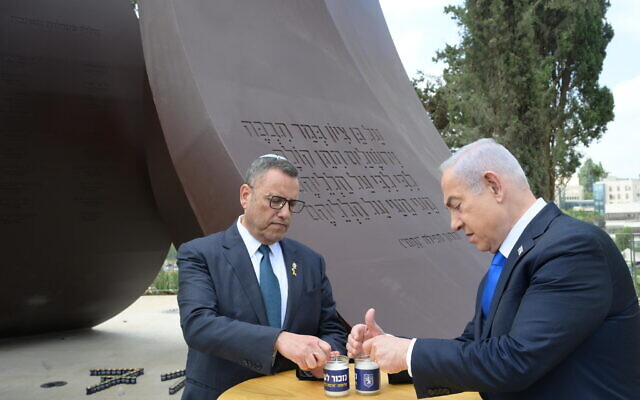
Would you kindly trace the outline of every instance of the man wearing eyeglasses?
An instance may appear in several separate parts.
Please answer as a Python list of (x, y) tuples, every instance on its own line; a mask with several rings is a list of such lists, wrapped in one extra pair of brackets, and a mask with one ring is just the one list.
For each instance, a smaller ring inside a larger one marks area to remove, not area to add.
[(298, 170), (286, 158), (275, 155), (265, 155), (255, 160), (246, 173), (245, 182), (240, 188), (240, 202), (245, 212), (228, 230), (184, 243), (179, 249), (180, 287), (178, 298), (183, 334), (189, 347), (186, 373), (187, 379), (182, 400), (213, 399), (232, 386), (251, 378), (297, 367), (304, 374), (322, 377), (322, 370), (332, 350), (345, 354), (347, 331), (337, 314), (330, 283), (326, 275), (323, 257), (301, 243), (284, 237), (291, 222), (292, 214), (301, 212), (305, 203), (299, 199)]

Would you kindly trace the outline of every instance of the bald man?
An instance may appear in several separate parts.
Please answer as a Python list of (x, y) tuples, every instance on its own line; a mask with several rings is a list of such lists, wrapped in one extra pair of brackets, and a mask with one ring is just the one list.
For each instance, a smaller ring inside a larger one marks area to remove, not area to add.
[(521, 167), (511, 153), (491, 139), (482, 139), (462, 148), (441, 165), (441, 188), (451, 216), (451, 230), (464, 232), (468, 240), (480, 250), (494, 254), (492, 264), (479, 286), (474, 316), (460, 337), (453, 339), (407, 339), (384, 335), (381, 327), (375, 321), (375, 311), (371, 308), (365, 316), (365, 323), (354, 326), (349, 336), (347, 347), (350, 357), (365, 352), (387, 372), (409, 371), (419, 399), (464, 391), (479, 391), (484, 399), (508, 400), (549, 399), (640, 399), (640, 310), (628, 268), (612, 240), (602, 229), (563, 214), (555, 205), (534, 197)]

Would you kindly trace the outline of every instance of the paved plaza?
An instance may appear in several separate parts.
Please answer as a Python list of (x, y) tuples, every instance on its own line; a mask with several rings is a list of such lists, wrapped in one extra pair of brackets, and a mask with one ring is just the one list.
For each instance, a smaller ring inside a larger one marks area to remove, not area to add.
[[(160, 374), (184, 368), (187, 348), (180, 329), (176, 296), (142, 296), (129, 307), (111, 319), (89, 330), (76, 331), (0, 340), (0, 400), (62, 399), (112, 399), (121, 398), (142, 399), (179, 399), (182, 392), (172, 396), (168, 395), (168, 388), (179, 380), (160, 382)], [(144, 368), (144, 375), (140, 376), (135, 385), (119, 385), (88, 396), (84, 389), (99, 382), (100, 378), (88, 375), (91, 368)], [(41, 384), (54, 381), (66, 381), (67, 385), (51, 388), (40, 388)]]

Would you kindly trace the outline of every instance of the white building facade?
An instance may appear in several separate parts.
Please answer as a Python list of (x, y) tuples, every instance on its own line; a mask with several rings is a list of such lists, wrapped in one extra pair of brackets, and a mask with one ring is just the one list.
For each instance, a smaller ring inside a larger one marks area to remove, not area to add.
[(620, 204), (640, 202), (640, 179), (623, 179), (612, 177), (606, 178), (598, 182), (604, 184), (604, 188), (605, 204)]

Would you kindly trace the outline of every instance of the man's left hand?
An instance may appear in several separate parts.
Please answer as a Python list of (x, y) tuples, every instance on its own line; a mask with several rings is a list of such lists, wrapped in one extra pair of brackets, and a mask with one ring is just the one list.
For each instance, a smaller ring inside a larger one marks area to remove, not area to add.
[(309, 371), (315, 378), (319, 378), (320, 379), (324, 377), (324, 366), (322, 366), (309, 370)]
[(412, 340), (408, 339), (384, 335), (379, 335), (364, 342), (363, 347), (364, 353), (369, 355), (370, 359), (379, 365), (381, 371), (388, 373), (396, 373), (408, 369), (406, 358), (407, 352)]

